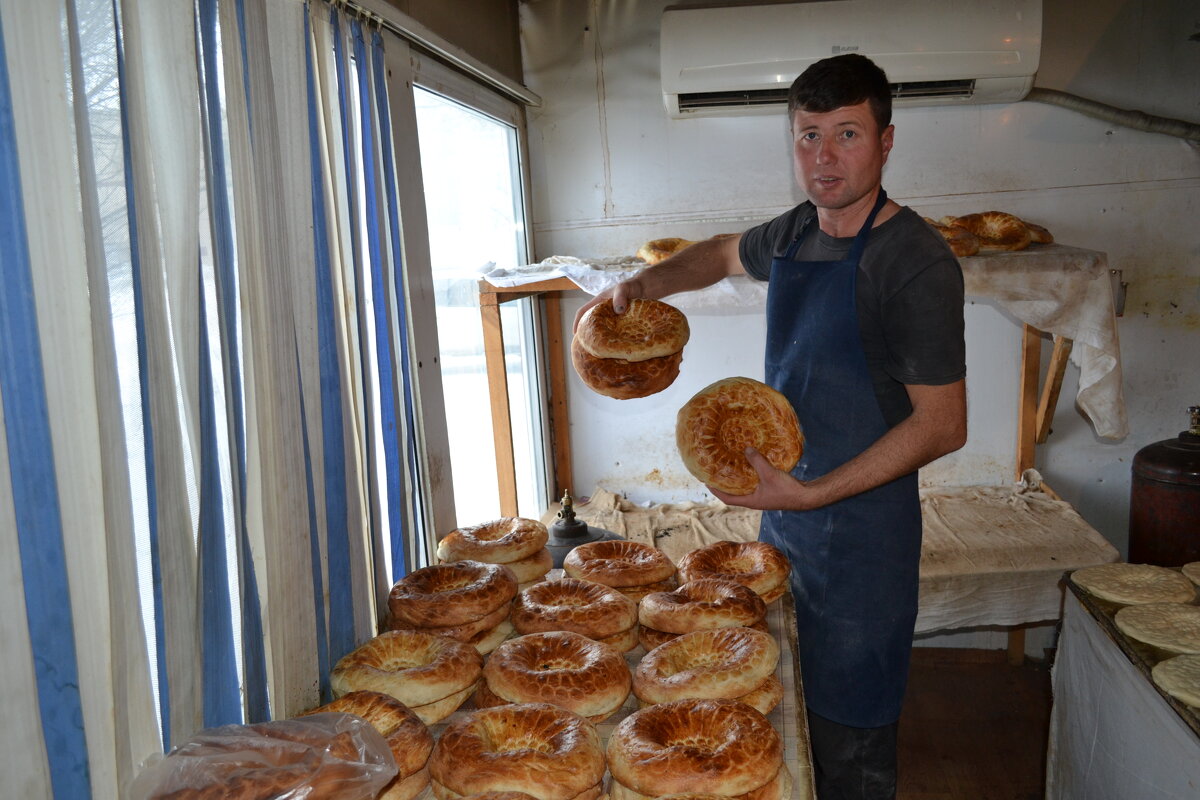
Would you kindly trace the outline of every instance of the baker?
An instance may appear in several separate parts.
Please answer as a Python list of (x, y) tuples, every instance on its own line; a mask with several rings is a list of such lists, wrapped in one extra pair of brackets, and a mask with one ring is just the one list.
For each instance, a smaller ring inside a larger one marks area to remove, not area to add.
[(582, 308), (609, 297), (620, 312), (635, 298), (657, 298), (701, 288), (740, 272), (768, 283), (765, 381), (790, 399), (807, 438), (802, 459), (790, 474), (776, 469), (752, 449), (746, 454), (760, 478), (751, 495), (714, 494), (725, 503), (764, 510), (759, 538), (780, 547), (791, 559), (800, 656), (819, 798), (892, 798), (896, 783), (896, 733), (907, 676), (916, 613), (921, 532), (917, 469), (964, 444), (966, 436), (965, 361), (962, 272), (945, 242), (915, 212), (888, 199), (881, 185), (882, 169), (893, 147), (890, 88), (885, 73), (868, 58), (850, 53), (813, 63), (790, 87), (789, 104), (795, 176), (809, 201), (741, 235), (698, 242), (601, 294)]

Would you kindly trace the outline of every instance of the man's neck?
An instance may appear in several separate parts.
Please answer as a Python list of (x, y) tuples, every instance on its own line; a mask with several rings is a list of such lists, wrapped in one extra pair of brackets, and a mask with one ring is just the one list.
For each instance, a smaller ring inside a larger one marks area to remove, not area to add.
[[(875, 189), (847, 206), (837, 209), (817, 208), (817, 214), (820, 230), (827, 235), (836, 238), (843, 238), (856, 236), (873, 208), (880, 190), (878, 185)], [(876, 227), (894, 216), (900, 207), (889, 199), (878, 213), (872, 227)]]

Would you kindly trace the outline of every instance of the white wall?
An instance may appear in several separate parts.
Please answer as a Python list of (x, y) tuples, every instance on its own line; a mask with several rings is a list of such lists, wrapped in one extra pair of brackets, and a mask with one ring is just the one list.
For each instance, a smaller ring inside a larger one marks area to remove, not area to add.
[[(1119, 322), (1130, 433), (1122, 442), (1099, 439), (1072, 403), (1079, 371), (1070, 366), (1050, 439), (1039, 450), (1038, 465), (1049, 483), (1124, 553), (1132, 457), (1140, 447), (1177, 434), (1186, 424), (1185, 408), (1200, 401), (1200, 149), (1174, 138), (1122, 128), (1054, 106), (1025, 102), (1008, 105), (896, 110), (896, 143), (883, 179), (890, 196), (930, 217), (998, 208), (1048, 226), (1064, 244), (1104, 251), (1129, 284), (1125, 315)], [(803, 200), (791, 177), (785, 115), (673, 120), (664, 113), (659, 85), (658, 27), (664, 0), (567, 2), (532, 0), (521, 5), (526, 84), (545, 101), (529, 115), (536, 254), (602, 257), (632, 254), (644, 240), (666, 236), (696, 237), (748, 228)], [(691, 393), (730, 373), (761, 377), (763, 327), (760, 308), (688, 311), (694, 333), (676, 384), (652, 398), (620, 402), (594, 395), (571, 375), (569, 398), (577, 496), (601, 486), (641, 502), (706, 498), (705, 491), (683, 469), (672, 444), (675, 412)], [(1113, 105), (1200, 122), (1200, 43), (1187, 38), (1200, 29), (1200, 9), (1188, 0), (1148, 2), (1045, 0), (1042, 66), (1037, 83)], [(968, 306), (969, 446), (933, 471), (952, 482), (1007, 481), (1011, 475), (1019, 327), (991, 304), (976, 298)], [(585, 294), (564, 303), (568, 323)]]

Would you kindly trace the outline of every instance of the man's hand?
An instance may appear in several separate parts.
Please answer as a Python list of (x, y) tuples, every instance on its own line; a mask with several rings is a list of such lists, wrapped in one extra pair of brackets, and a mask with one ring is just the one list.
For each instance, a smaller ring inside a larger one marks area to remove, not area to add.
[(577, 330), (580, 322), (588, 309), (610, 298), (613, 302), (614, 310), (619, 314), (624, 313), (632, 300), (645, 297), (644, 288), (636, 275), (611, 287), (598, 294), (585, 303), (577, 312), (573, 324), (573, 332)]
[(598, 294), (583, 305), (576, 314), (572, 331), (577, 330), (579, 322), (589, 308), (611, 297), (616, 313), (624, 313), (631, 301), (638, 298), (657, 300), (672, 294), (697, 290), (711, 285), (725, 277), (744, 272), (738, 250), (741, 234), (719, 236), (698, 242), (653, 266), (648, 267), (632, 277)]
[(765, 457), (752, 447), (745, 450), (746, 458), (758, 475), (760, 481), (754, 492), (747, 495), (731, 495), (712, 487), (706, 487), (725, 504), (763, 510), (806, 510), (822, 506), (827, 502), (819, 486), (811, 482), (799, 481), (788, 473), (775, 468)]
[(805, 510), (820, 507), (863, 492), (915, 471), (937, 458), (960, 448), (967, 437), (967, 419), (965, 379), (947, 385), (906, 385), (914, 411), (859, 455), (829, 472), (810, 481), (798, 481), (789, 474), (776, 469), (760, 454), (748, 448), (747, 457), (759, 476), (760, 484), (753, 494), (741, 496), (729, 495), (709, 487), (712, 493), (727, 504), (767, 510)]

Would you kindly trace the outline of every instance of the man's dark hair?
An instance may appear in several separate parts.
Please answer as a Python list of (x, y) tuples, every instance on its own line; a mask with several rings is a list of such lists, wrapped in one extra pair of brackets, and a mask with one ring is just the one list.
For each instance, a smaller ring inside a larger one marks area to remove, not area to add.
[(789, 120), (794, 119), (794, 111), (799, 110), (815, 113), (825, 113), (841, 107), (854, 105), (867, 101), (881, 133), (890, 124), (892, 103), (889, 82), (883, 70), (867, 57), (853, 52), (823, 59), (812, 64), (794, 81), (789, 90), (788, 105)]

